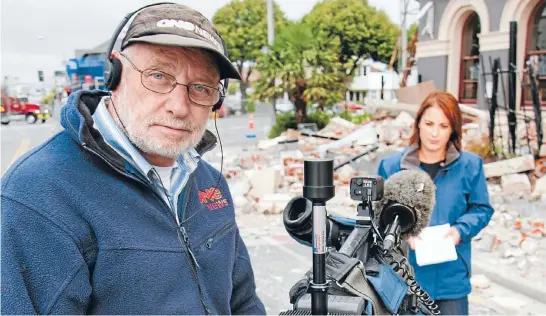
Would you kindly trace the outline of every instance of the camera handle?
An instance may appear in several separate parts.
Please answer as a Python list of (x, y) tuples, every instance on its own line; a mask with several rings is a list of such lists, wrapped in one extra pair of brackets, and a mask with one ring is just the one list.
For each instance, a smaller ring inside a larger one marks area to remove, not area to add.
[(367, 239), (373, 226), (373, 212), (371, 200), (369, 196), (368, 199), (358, 204), (357, 209), (356, 223), (354, 228), (340, 249), (339, 252), (353, 258), (357, 253), (359, 261), (366, 262), (368, 254), (368, 247), (362, 247)]

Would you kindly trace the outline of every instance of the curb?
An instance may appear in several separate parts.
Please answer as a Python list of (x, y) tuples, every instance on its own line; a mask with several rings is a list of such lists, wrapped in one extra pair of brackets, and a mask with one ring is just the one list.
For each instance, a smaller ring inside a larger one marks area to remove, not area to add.
[(540, 287), (537, 283), (526, 282), (520, 278), (504, 273), (498, 271), (494, 271), (490, 268), (494, 266), (494, 264), (477, 260), (473, 260), (472, 265), (472, 274), (483, 274), (491, 281), (515, 292), (519, 293), (546, 305), (546, 287)]

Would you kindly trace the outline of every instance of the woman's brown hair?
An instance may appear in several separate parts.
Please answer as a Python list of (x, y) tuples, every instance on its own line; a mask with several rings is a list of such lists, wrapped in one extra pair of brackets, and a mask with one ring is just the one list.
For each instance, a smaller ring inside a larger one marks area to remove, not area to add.
[(428, 108), (436, 105), (444, 112), (450, 123), (452, 129), (452, 133), (450, 137), (450, 142), (454, 144), (456, 148), (460, 151), (462, 147), (461, 143), (462, 133), (462, 116), (457, 99), (450, 93), (443, 91), (432, 91), (425, 99), (422, 103), (416, 115), (414, 126), (413, 134), (410, 139), (410, 143), (420, 145), (419, 130), (419, 124), (424, 113)]

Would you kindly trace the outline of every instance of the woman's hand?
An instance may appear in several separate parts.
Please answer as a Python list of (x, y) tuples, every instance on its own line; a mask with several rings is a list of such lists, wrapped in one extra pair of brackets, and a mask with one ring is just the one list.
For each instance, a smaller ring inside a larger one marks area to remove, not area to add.
[(457, 228), (455, 227), (451, 227), (448, 232), (445, 236), (446, 238), (451, 237), (453, 240), (455, 245), (458, 245), (460, 242), (460, 234)]
[(416, 239), (420, 237), (416, 237), (410, 236), (408, 239), (408, 243), (411, 249), (411, 250), (415, 250), (415, 239)]

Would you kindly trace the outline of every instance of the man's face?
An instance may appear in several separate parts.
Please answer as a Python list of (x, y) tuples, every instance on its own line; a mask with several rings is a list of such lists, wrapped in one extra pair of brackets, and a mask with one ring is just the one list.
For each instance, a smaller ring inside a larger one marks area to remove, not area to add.
[[(151, 91), (142, 84), (144, 78), (131, 64), (125, 57), (117, 55), (123, 64), (122, 78), (119, 86), (114, 93), (114, 104), (129, 138), (141, 151), (149, 156), (160, 158), (174, 159), (189, 148), (195, 147), (202, 137), (205, 131), (205, 125), (213, 106), (201, 106), (191, 100), (186, 86), (178, 85), (169, 93), (163, 94)], [(189, 84), (198, 84), (218, 88), (219, 75), (211, 58), (200, 50), (188, 50), (177, 47), (161, 46), (137, 43), (132, 45), (123, 53), (139, 70), (147, 72), (153, 80), (163, 80), (163, 73), (174, 77), (178, 83)], [(111, 112), (116, 119), (115, 112)]]

